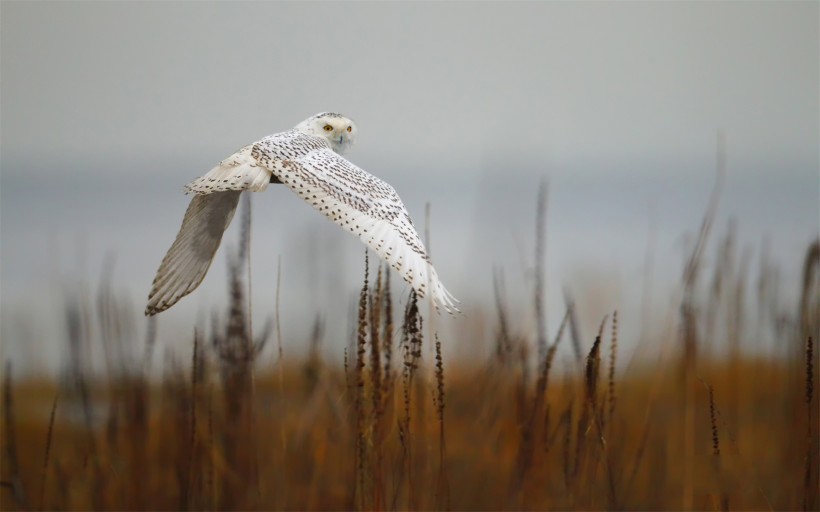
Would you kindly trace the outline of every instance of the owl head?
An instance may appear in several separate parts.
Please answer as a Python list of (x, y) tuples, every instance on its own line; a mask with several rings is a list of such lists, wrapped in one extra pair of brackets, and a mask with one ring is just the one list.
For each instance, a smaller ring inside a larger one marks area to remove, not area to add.
[(298, 124), (295, 129), (307, 134), (321, 137), (326, 139), (334, 151), (340, 154), (344, 153), (354, 144), (357, 134), (357, 127), (353, 121), (339, 114), (324, 112), (315, 115)]

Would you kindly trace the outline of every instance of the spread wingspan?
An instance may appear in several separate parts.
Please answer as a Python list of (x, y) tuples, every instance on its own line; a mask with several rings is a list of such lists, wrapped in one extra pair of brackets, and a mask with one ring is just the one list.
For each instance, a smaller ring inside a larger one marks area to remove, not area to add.
[[(304, 122), (295, 129), (272, 135), (243, 148), (185, 187), (186, 192), (195, 194), (187, 210), (177, 237), (162, 262), (153, 283), (145, 313), (151, 315), (164, 311), (197, 288), (205, 276), (235, 211), (242, 191), (263, 191), (271, 182), (284, 184), (305, 201), (342, 228), (354, 234), (400, 274), (421, 297), (429, 294), (435, 304), (449, 312), (458, 311), (455, 306), (457, 302), (441, 283), (404, 205), (396, 192), (391, 186), (354, 165), (333, 150), (331, 143), (342, 148), (344, 136), (338, 140), (299, 131)], [(336, 114), (324, 114), (308, 119), (306, 123), (327, 118), (331, 121), (344, 118)], [(347, 132), (352, 131), (352, 124), (347, 124)], [(333, 126), (325, 125), (323, 129), (333, 130)]]

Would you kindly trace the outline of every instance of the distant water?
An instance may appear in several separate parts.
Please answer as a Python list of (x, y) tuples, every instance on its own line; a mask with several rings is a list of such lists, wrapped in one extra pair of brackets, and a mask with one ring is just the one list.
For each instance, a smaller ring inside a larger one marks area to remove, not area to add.
[[(407, 169), (378, 162), (361, 162), (397, 188), (422, 233), (425, 225), (425, 203), (431, 202), (431, 252), (440, 276), (468, 314), (458, 319), (437, 321), (444, 333), (492, 332), (493, 270), (498, 269), (504, 274), (505, 290), (515, 328), (525, 334), (532, 326), (531, 298), (536, 194), (541, 177), (548, 179), (547, 277), (550, 330), (555, 329), (563, 311), (562, 289), (575, 295), (586, 332), (592, 332), (604, 314), (620, 309), (626, 350), (634, 349), (642, 321), (642, 303), (647, 275), (651, 276), (649, 316), (655, 321), (668, 317), (676, 306), (671, 293), (679, 282), (687, 242), (698, 230), (715, 177), (708, 165), (645, 165), (639, 171), (626, 164), (547, 169), (498, 159), (475, 169)], [(88, 299), (94, 297), (106, 264), (113, 264), (112, 284), (140, 331), (144, 328), (142, 309), (155, 270), (178, 228), (188, 201), (180, 187), (198, 171), (189, 161), (174, 168), (148, 159), (88, 168), (78, 162), (67, 168), (31, 168), (4, 163), (0, 200), (3, 356), (34, 370), (58, 368), (65, 349), (64, 296), (82, 289)], [(349, 337), (349, 314), (363, 275), (363, 245), (325, 220), (281, 186), (253, 196), (253, 301), (256, 326), (273, 313), (278, 265), (281, 260), (281, 312), (286, 349), (291, 354), (302, 353), (316, 314), (328, 325), (324, 346), (329, 357), (338, 358)], [(818, 234), (818, 174), (816, 169), (729, 169), (706, 259), (705, 279), (710, 275), (718, 244), (732, 217), (737, 222), (738, 254), (748, 254), (750, 284), (757, 280), (763, 246), (780, 270), (780, 295), (784, 309), (794, 306), (804, 250)], [(226, 252), (235, 248), (237, 228), (234, 224), (201, 288), (160, 317), (160, 351), (188, 351), (194, 324), (209, 325), (211, 313), (225, 306)], [(405, 301), (408, 288), (394, 278), (394, 288)], [(471, 342), (463, 339), (451, 344), (462, 348)]]

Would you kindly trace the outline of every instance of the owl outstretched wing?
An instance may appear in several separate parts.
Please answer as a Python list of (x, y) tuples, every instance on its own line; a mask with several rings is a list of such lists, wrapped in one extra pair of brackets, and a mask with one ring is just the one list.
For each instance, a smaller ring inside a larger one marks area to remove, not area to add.
[(252, 146), (246, 146), (202, 176), (185, 187), (186, 192), (195, 194), (186, 212), (180, 229), (175, 240), (162, 261), (152, 284), (145, 315), (152, 315), (164, 311), (197, 288), (206, 274), (221, 242), (222, 236), (229, 225), (237, 207), (240, 194), (242, 190), (260, 191), (266, 188), (271, 179), (271, 173), (264, 167), (257, 165), (250, 152)]
[(145, 315), (154, 315), (171, 307), (183, 297), (195, 290), (204, 278), (218, 248), (224, 232), (230, 223), (236, 210), (241, 191), (235, 190), (204, 195), (197, 195), (193, 197), (187, 209), (180, 229), (175, 240), (162, 261), (152, 284)]
[[(442, 285), (403, 203), (393, 187), (351, 163), (325, 145), (311, 150), (296, 158), (284, 160), (270, 158), (270, 170), (274, 176), (314, 208), (345, 230), (355, 235), (389, 264), (423, 297), (429, 292), (435, 304), (449, 312), (457, 311), (455, 299)], [(265, 147), (253, 147), (258, 161), (267, 160), (259, 156), (265, 152)]]

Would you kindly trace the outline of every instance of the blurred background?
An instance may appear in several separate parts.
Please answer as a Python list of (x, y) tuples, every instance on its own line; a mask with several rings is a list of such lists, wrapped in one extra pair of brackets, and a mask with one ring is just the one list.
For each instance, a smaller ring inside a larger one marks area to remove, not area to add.
[[(467, 333), (492, 330), (493, 272), (503, 273), (505, 302), (518, 330), (531, 330), (536, 194), (542, 179), (548, 182), (546, 274), (548, 327), (553, 333), (563, 313), (565, 291), (576, 299), (582, 328), (591, 334), (604, 314), (619, 309), (625, 362), (636, 352), (642, 328), (668, 328), (677, 311), (682, 268), (704, 214), (716, 176), (719, 135), (725, 137), (726, 172), (711, 244), (703, 258), (707, 268), (717, 263), (716, 238), (731, 231), (740, 272), (754, 283), (763, 268), (777, 268), (779, 305), (796, 307), (806, 247), (817, 237), (820, 216), (818, 3), (814, 2), (536, 3), (44, 2), (3, 2), (0, 8), (0, 136), (0, 254), (2, 358), (34, 373), (57, 369), (65, 353), (65, 298), (93, 295), (102, 281), (111, 283), (138, 333), (144, 330), (143, 307), (156, 268), (175, 235), (188, 202), (181, 187), (242, 146), (324, 110), (343, 113), (358, 122), (360, 137), (348, 159), (396, 187), (421, 231), (430, 203), (430, 249), (441, 279), (463, 305), (465, 316), (438, 321), (447, 348), (482, 355), (492, 348), (473, 346)], [(338, 362), (351, 330), (350, 313), (362, 279), (363, 247), (280, 186), (253, 196), (252, 255), (254, 318), (260, 323), (273, 313), (281, 262), (280, 307), (286, 352), (303, 353), (316, 314), (323, 318), (327, 333), (324, 350)], [(159, 318), (158, 333), (162, 349), (190, 351), (191, 331), (226, 306), (226, 253), (235, 250), (238, 228), (233, 225), (202, 287)], [(755, 330), (745, 349), (769, 350), (772, 330)], [(410, 289), (394, 278), (404, 302)]]

